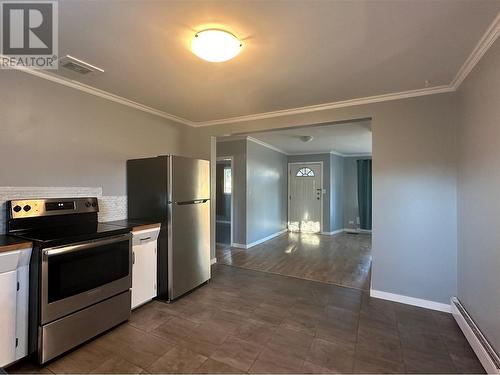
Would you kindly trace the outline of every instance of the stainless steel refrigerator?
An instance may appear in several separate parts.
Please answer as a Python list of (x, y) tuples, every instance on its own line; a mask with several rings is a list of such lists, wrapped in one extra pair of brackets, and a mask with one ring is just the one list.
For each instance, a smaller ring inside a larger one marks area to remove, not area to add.
[(127, 160), (127, 182), (128, 220), (145, 222), (156, 221), (162, 223), (158, 243), (158, 279), (157, 288), (159, 300), (172, 301), (209, 280), (210, 276), (210, 173), (209, 161), (169, 155), (151, 158)]

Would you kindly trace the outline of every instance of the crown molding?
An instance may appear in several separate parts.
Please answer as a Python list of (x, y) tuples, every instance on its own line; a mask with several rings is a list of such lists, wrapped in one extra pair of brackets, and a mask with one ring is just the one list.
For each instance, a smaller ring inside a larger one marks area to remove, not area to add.
[(402, 92), (379, 95), (361, 98), (346, 100), (296, 108), (262, 113), (235, 117), (217, 120), (196, 122), (193, 126), (197, 127), (210, 126), (265, 119), (276, 117), (286, 116), (314, 112), (327, 110), (359, 105), (381, 102), (421, 96), (451, 92), (455, 90), (449, 84), (421, 89), (411, 90)]
[[(93, 95), (102, 98), (157, 116), (185, 125), (194, 126), (194, 122), (142, 104), (97, 88), (63, 77), (45, 71), (24, 67), (15, 67), (14, 69), (43, 79)], [(0, 58), (4, 56), (0, 54)]]
[(346, 156), (342, 153), (335, 151), (333, 151), (333, 150), (329, 152), (330, 154), (342, 157), (344, 157)]
[(44, 71), (23, 67), (16, 67), (15, 69), (53, 82), (133, 108), (191, 127), (199, 127), (219, 125), (250, 121), (322, 111), (352, 106), (369, 104), (415, 97), (452, 92), (456, 91), (474, 67), (495, 41), (500, 34), (500, 11), (459, 70), (450, 84), (386, 94), (321, 104), (255, 114), (205, 121), (192, 121), (145, 105), (94, 87)]
[(235, 141), (247, 140), (260, 145), (267, 148), (283, 154), (286, 155), (290, 155), (290, 154), (283, 150), (265, 142), (250, 136), (237, 136), (233, 137), (217, 138), (217, 143), (221, 143)]
[(246, 139), (249, 141), (253, 142), (262, 146), (270, 149), (283, 154), (285, 155), (289, 155), (287, 152), (260, 140), (252, 137), (251, 136), (247, 136)]
[(372, 154), (370, 153), (361, 153), (357, 154), (342, 154), (342, 156), (347, 158), (358, 157), (372, 157)]
[(472, 71), (475, 66), (493, 44), (500, 34), (500, 12), (499, 12), (479, 41), (467, 59), (461, 67), (454, 78), (450, 85), (454, 89), (452, 90), (457, 90), (468, 75)]
[(246, 140), (247, 138), (247, 136), (243, 136), (245, 135), (241, 136), (233, 136), (217, 137), (216, 141), (217, 143), (221, 143), (235, 141)]

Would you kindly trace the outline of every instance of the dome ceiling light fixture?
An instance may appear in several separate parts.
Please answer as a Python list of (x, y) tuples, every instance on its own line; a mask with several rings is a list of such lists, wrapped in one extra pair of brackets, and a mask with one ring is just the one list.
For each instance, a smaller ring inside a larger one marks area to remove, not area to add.
[(242, 44), (235, 35), (220, 29), (208, 29), (197, 32), (194, 36), (191, 42), (191, 49), (194, 54), (200, 58), (209, 62), (223, 62), (231, 59), (238, 55), (242, 48)]
[(314, 138), (313, 136), (300, 136), (300, 140), (305, 143), (311, 142)]

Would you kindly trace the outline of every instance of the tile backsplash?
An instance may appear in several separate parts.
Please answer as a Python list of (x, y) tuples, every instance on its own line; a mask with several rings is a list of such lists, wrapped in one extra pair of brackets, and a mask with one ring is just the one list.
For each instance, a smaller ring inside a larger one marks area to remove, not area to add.
[(7, 200), (20, 199), (51, 198), (82, 197), (97, 197), (99, 202), (99, 221), (107, 221), (125, 219), (127, 216), (127, 196), (102, 196), (102, 188), (88, 187), (4, 187), (0, 186), (0, 234), (4, 234), (6, 230), (6, 204)]

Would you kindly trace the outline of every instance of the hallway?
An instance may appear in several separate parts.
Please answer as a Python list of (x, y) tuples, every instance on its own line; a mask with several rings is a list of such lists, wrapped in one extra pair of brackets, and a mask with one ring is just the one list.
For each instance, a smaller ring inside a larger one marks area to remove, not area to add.
[(277, 274), (364, 290), (369, 290), (370, 284), (371, 260), (371, 235), (365, 234), (352, 234), (342, 233), (330, 236), (326, 235), (310, 234), (289, 232), (249, 249), (240, 249), (222, 245), (217, 245), (217, 263)]

